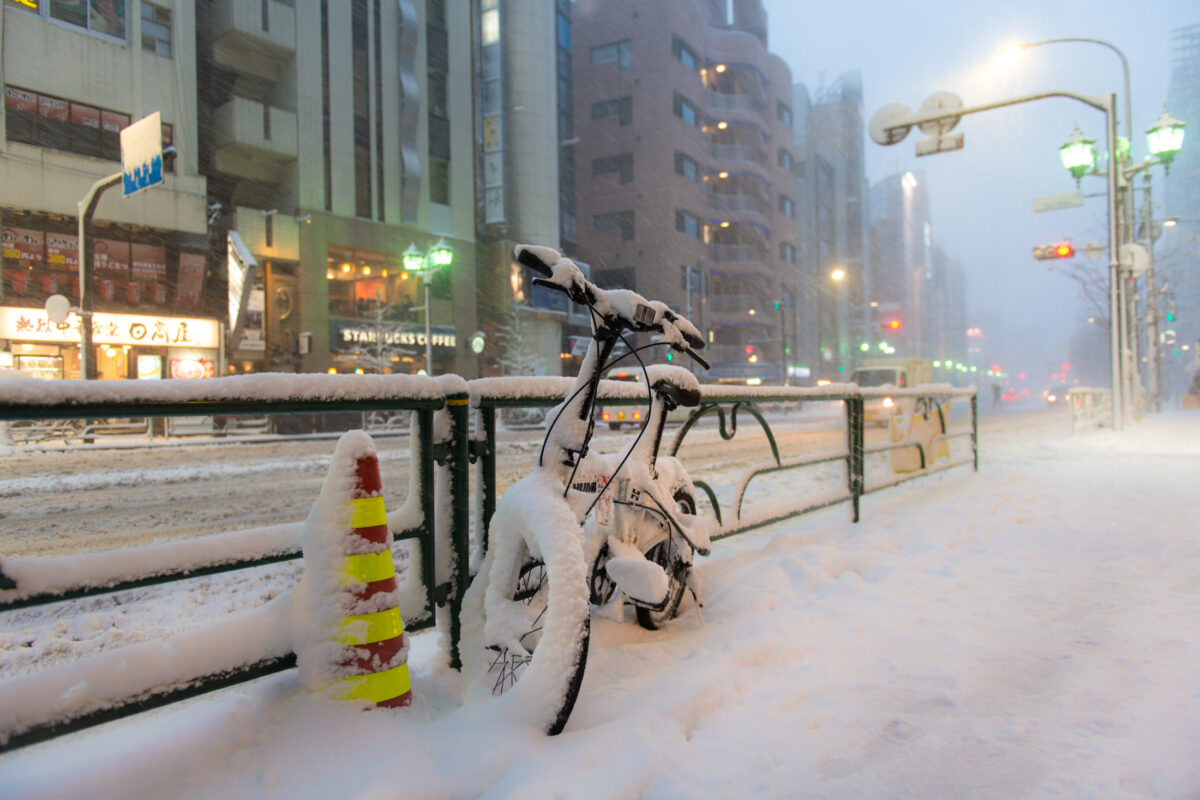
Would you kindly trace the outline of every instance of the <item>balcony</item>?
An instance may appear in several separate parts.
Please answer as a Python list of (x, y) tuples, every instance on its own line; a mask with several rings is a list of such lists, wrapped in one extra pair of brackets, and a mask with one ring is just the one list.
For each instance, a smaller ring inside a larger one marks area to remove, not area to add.
[(236, 174), (246, 171), (246, 176), (271, 181), (276, 178), (272, 170), (297, 159), (297, 119), (294, 113), (245, 98), (235, 97), (215, 110), (212, 134), (217, 155), (219, 170)]
[(765, 166), (765, 160), (760, 150), (754, 146), (714, 143), (710, 145), (710, 153), (714, 158), (724, 161), (742, 162)]
[(714, 261), (729, 264), (746, 264), (759, 265), (763, 263), (761, 253), (755, 245), (730, 245), (714, 244), (711, 248), (711, 256)]
[(708, 90), (708, 104), (710, 109), (716, 110), (759, 114), (763, 111), (761, 100), (751, 95), (720, 92)]
[(211, 12), (214, 62), (222, 67), (273, 81), (279, 80), (283, 69), (294, 56), (296, 49), (296, 9), (275, 0), (211, 0)]
[(712, 193), (710, 197), (710, 207), (716, 210), (746, 213), (763, 214), (758, 197), (752, 195)]

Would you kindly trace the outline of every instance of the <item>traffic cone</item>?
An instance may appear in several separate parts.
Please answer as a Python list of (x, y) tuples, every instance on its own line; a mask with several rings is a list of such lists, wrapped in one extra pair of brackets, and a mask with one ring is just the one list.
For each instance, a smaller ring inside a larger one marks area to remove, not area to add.
[[(355, 491), (351, 503), (351, 528), (343, 549), (345, 582), (339, 589), (346, 594), (344, 606), (351, 612), (342, 622), (339, 642), (346, 647), (339, 668), (342, 685), (337, 693), (345, 699), (366, 700), (383, 707), (408, 706), (412, 699), (410, 678), (407, 664), (408, 644), (398, 606), (394, 605), (397, 588), (377, 457), (373, 453), (357, 458)], [(380, 594), (390, 594), (393, 598), (384, 610), (377, 610)]]

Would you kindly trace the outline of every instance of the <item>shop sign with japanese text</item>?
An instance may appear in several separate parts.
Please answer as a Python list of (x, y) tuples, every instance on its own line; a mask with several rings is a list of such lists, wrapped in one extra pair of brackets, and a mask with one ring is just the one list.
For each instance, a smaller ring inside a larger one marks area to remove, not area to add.
[[(217, 320), (209, 319), (103, 313), (93, 314), (92, 331), (95, 344), (214, 348), (219, 347), (219, 324)], [(65, 323), (53, 323), (43, 309), (32, 308), (0, 307), (0, 338), (18, 341), (41, 341), (65, 344), (78, 344), (80, 337), (80, 317), (72, 312)]]

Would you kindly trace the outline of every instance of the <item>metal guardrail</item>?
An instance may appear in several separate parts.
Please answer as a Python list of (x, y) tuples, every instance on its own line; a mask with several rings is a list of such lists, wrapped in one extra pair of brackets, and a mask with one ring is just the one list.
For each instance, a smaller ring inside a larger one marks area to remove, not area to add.
[(1111, 424), (1112, 407), (1111, 402), (1111, 389), (1083, 387), (1071, 387), (1067, 394), (1070, 409), (1071, 427), (1073, 433), (1090, 428), (1101, 427)]
[[(394, 418), (404, 408), (414, 416), (412, 465), (419, 471), (414, 486), (420, 511), (418, 525), (392, 531), (394, 540), (417, 542), (426, 613), (404, 619), (407, 629), (414, 632), (434, 626), (439, 605), (449, 613), (450, 665), (457, 669), (461, 600), (469, 582), (470, 497), (468, 463), (475, 463), (477, 484), (473, 505), (477, 545), (486, 550), (489, 523), (496, 507), (496, 413), (498, 409), (547, 408), (560, 404), (573, 384), (572, 378), (483, 379), (465, 382), (453, 375), (437, 379), (406, 376), (243, 376), (190, 383), (164, 382), (160, 388), (112, 386), (96, 389), (96, 382), (57, 382), (41, 393), (47, 382), (6, 382), (0, 400), (0, 420), (62, 420), (255, 415), (304, 414), (352, 411)], [(904, 390), (873, 390), (844, 385), (817, 389), (702, 386), (702, 404), (676, 434), (668, 453), (676, 454), (686, 436), (704, 416), (716, 415), (723, 441), (735, 437), (739, 412), (753, 416), (767, 437), (774, 460), (743, 475), (730, 519), (725, 522), (715, 491), (701, 480), (695, 483), (708, 496), (721, 527), (717, 540), (841, 502), (851, 502), (853, 522), (859, 521), (861, 496), (945, 469), (971, 463), (978, 470), (977, 401), (974, 391), (938, 386)], [(291, 560), (302, 556), (297, 547), (273, 546), (248, 558), (213, 558), (206, 562), (158, 565), (139, 574), (93, 572), (91, 579), (46, 590), (22, 591), (22, 559), (0, 559), (0, 612)], [(928, 442), (895, 442), (865, 447), (863, 403), (883, 396), (938, 399), (970, 398), (970, 429), (943, 431)], [(149, 689), (115, 707), (35, 727), (10, 737), (0, 751), (12, 749), (293, 667), (295, 655), (268, 658), (166, 690)], [(761, 407), (769, 403), (841, 401), (845, 408), (845, 449), (784, 461)], [(742, 513), (746, 487), (757, 476), (840, 460), (846, 464), (846, 490), (800, 506), (772, 506), (751, 516)], [(866, 456), (902, 448), (919, 449), (920, 470), (868, 487), (865, 476)], [(647, 404), (644, 385), (602, 380), (597, 398), (606, 406)], [(953, 437), (970, 437), (971, 457), (928, 467), (926, 447)]]
[[(461, 598), (469, 580), (468, 525), (465, 496), (468, 488), (465, 384), (461, 381), (403, 376), (340, 376), (304, 375), (292, 381), (255, 380), (266, 376), (243, 376), (194, 382), (164, 382), (163, 390), (146, 392), (146, 386), (95, 388), (97, 382), (5, 381), (0, 399), (0, 420), (73, 420), (101, 418), (237, 415), (286, 414), (325, 413), (345, 411), (391, 414), (407, 409), (415, 418), (412, 465), (418, 472), (414, 487), (420, 517), (414, 526), (392, 531), (393, 541), (415, 541), (419, 548), (419, 572), (423, 582), (424, 612), (405, 619), (406, 629), (414, 632), (435, 626), (438, 605), (448, 606), (452, 666), (458, 666), (458, 622)], [(245, 558), (216, 557), (179, 564), (165, 563), (133, 575), (122, 568), (91, 570), (89, 579), (47, 589), (22, 590), (22, 578), (37, 572), (30, 560), (0, 558), (0, 612), (267, 565), (302, 557), (297, 540), (280, 545), (285, 536), (273, 536), (262, 551)], [(283, 657), (268, 658), (190, 682), (187, 686), (166, 691), (148, 690), (113, 707), (66, 721), (37, 726), (9, 738), (0, 751), (12, 749), (296, 666), (294, 653)], [(437, 518), (435, 492), (435, 464), (449, 471), (449, 492), (456, 498), (450, 514)], [(448, 424), (434, 423), (438, 413), (448, 415)], [(435, 428), (445, 434), (435, 438)]]
[[(701, 385), (701, 405), (679, 429), (666, 453), (676, 456), (686, 436), (704, 416), (716, 415), (722, 440), (729, 441), (736, 435), (738, 414), (742, 411), (757, 420), (769, 443), (774, 461), (743, 476), (731, 519), (725, 520), (715, 491), (706, 481), (693, 479), (696, 486), (707, 496), (722, 527), (714, 541), (842, 502), (850, 502), (853, 522), (859, 522), (862, 496), (956, 466), (970, 464), (978, 471), (978, 424), (976, 390), (937, 385), (910, 389), (861, 389), (856, 386), (809, 388), (772, 387), (767, 389)], [(481, 379), (469, 382), (472, 409), (477, 415), (470, 446), (472, 459), (477, 465), (477, 491), (474, 498), (479, 547), (487, 549), (488, 525), (496, 506), (496, 409), (551, 407), (562, 402), (573, 381), (567, 378), (536, 378), (523, 381), (526, 391), (514, 396), (506, 379)], [(930, 443), (907, 441), (865, 446), (865, 400), (888, 398), (969, 399), (969, 428), (944, 432), (933, 440), (933, 444), (956, 438), (969, 438), (971, 458), (934, 465), (925, 450)], [(759, 406), (774, 403), (838, 401), (845, 405), (845, 450), (785, 461), (781, 459), (774, 435)], [(838, 461), (847, 464), (846, 491), (798, 507), (786, 506), (748, 516), (741, 513), (746, 488), (756, 476)], [(921, 469), (869, 487), (866, 480), (866, 456), (907, 448), (919, 450)], [(600, 381), (597, 406), (646, 405), (645, 386), (639, 383)]]

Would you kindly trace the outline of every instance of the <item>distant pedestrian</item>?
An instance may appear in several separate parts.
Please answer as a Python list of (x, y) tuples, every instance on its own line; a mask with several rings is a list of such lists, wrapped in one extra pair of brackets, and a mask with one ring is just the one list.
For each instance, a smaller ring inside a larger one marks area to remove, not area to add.
[(994, 383), (992, 384), (993, 404), (993, 408), (1000, 406), (1002, 392), (999, 384)]

